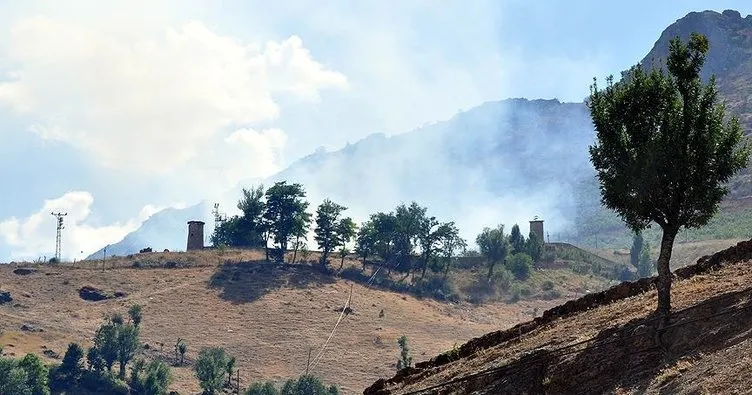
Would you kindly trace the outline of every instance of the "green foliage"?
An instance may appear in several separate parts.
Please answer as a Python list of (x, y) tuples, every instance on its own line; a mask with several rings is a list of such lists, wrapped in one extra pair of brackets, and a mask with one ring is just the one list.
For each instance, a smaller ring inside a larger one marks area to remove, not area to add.
[(481, 254), (486, 257), (488, 265), (488, 278), (490, 279), (493, 274), (494, 266), (498, 263), (503, 263), (508, 255), (510, 248), (509, 243), (504, 233), (504, 225), (502, 224), (493, 229), (489, 228), (484, 228), (482, 232), (477, 236), (476, 241), (480, 249)]
[(234, 373), (236, 363), (236, 359), (233, 355), (228, 359), (226, 367), (227, 377), (228, 378), (227, 383), (229, 385), (231, 381), (233, 373)]
[(520, 280), (524, 280), (528, 278), (530, 274), (533, 270), (533, 262), (532, 258), (528, 255), (524, 253), (518, 253), (511, 256), (507, 261), (505, 265), (508, 270), (513, 273), (516, 278)]
[(140, 359), (134, 362), (132, 366), (131, 381), (131, 388), (134, 393), (140, 395), (162, 395), (167, 393), (169, 385), (171, 381), (171, 375), (170, 368), (163, 361), (153, 360), (147, 365), (144, 360)]
[(225, 376), (228, 363), (230, 359), (223, 348), (204, 348), (200, 350), (195, 366), (195, 373), (202, 389), (208, 394), (214, 394), (217, 390), (221, 389), (225, 382)]
[(438, 230), (439, 236), (438, 240), (439, 244), (439, 250), (443, 258), (444, 272), (445, 278), (448, 274), (452, 265), (452, 260), (456, 255), (460, 251), (464, 252), (467, 246), (467, 242), (459, 236), (459, 231), (454, 222), (449, 222), (441, 225)]
[(658, 263), (658, 311), (664, 314), (669, 312), (671, 277), (669, 262), (674, 240), (680, 228), (697, 228), (707, 224), (716, 212), (722, 199), (728, 192), (727, 181), (748, 164), (749, 148), (742, 144), (742, 130), (736, 117), (727, 118), (724, 105), (718, 101), (714, 77), (705, 85), (699, 75), (710, 45), (705, 36), (693, 32), (687, 44), (676, 38), (671, 40), (666, 67), (645, 71), (639, 66), (633, 67), (625, 78), (615, 83), (610, 76), (605, 89), (600, 90), (594, 81), (588, 103), (596, 132), (597, 141), (590, 149), (590, 156), (599, 180), (603, 204), (617, 213), (633, 231), (642, 230), (655, 223), (663, 229), (663, 235)]
[(396, 366), (398, 371), (408, 367), (412, 367), (412, 356), (410, 355), (410, 351), (408, 345), (408, 338), (404, 335), (398, 339), (398, 345), (400, 349), (400, 358), (398, 361)]
[(24, 370), (27, 376), (26, 384), (34, 395), (47, 395), (50, 393), (49, 382), (49, 370), (39, 357), (34, 354), (28, 354), (18, 362), (18, 367)]
[(315, 222), (316, 222), (315, 234), (314, 238), (322, 252), (321, 259), (322, 266), (325, 267), (330, 253), (339, 247), (344, 247), (355, 235), (355, 230), (356, 226), (350, 217), (342, 218), (340, 217), (343, 211), (347, 209), (346, 207), (338, 204), (326, 199), (317, 209)]
[(105, 363), (99, 351), (96, 347), (91, 347), (88, 351), (86, 356), (90, 371), (99, 374), (105, 369)]
[(264, 383), (260, 382), (253, 382), (245, 393), (245, 395), (279, 395), (280, 392), (277, 390), (273, 382), (269, 381)]
[(137, 328), (138, 328), (142, 320), (142, 308), (139, 304), (134, 304), (129, 308), (128, 313), (129, 316), (132, 324)]
[(637, 274), (639, 278), (651, 277), (655, 270), (654, 263), (650, 256), (649, 247), (648, 243), (645, 243), (640, 254), (639, 261), (637, 267)]
[(543, 252), (543, 241), (539, 240), (538, 236), (534, 232), (530, 232), (525, 248), (527, 255), (533, 259), (533, 262), (538, 262), (541, 260)]
[(29, 379), (27, 372), (19, 366), (17, 361), (10, 359), (0, 358), (0, 394), (34, 395), (31, 388), (28, 383)]
[(212, 244), (218, 247), (223, 246), (246, 247), (256, 248), (265, 246), (266, 242), (265, 236), (266, 228), (263, 218), (265, 208), (263, 184), (256, 187), (253, 186), (249, 189), (243, 188), (241, 198), (238, 202), (237, 207), (241, 212), (241, 216), (234, 216), (226, 220), (216, 229), (211, 238)]
[(57, 387), (61, 384), (65, 384), (59, 387), (61, 388), (69, 388), (78, 384), (83, 370), (83, 360), (84, 352), (82, 347), (76, 343), (70, 343), (65, 353), (61, 364), (57, 369), (53, 377), (54, 382), (53, 386)]
[[(304, 237), (311, 220), (310, 215), (305, 211), (310, 203), (304, 200), (306, 195), (302, 185), (296, 183), (292, 184), (287, 184), (284, 180), (276, 183), (266, 191), (266, 209), (263, 214), (263, 218), (268, 226), (268, 231), (272, 236), (274, 243), (278, 246), (281, 251), (281, 257), (283, 258), (288, 246), (288, 242), (293, 238)], [(280, 255), (275, 258), (279, 259)]]
[(117, 351), (119, 366), (119, 377), (124, 380), (125, 376), (126, 368), (128, 362), (132, 359), (138, 349), (140, 344), (139, 339), (139, 331), (133, 324), (119, 325), (117, 337)]
[(526, 251), (526, 241), (520, 230), (519, 226), (516, 224), (514, 224), (511, 229), (509, 239), (510, 244), (512, 249), (511, 253), (515, 254)]
[(312, 375), (303, 375), (296, 379), (290, 379), (285, 382), (280, 393), (282, 395), (338, 395), (340, 390), (334, 385), (327, 388), (323, 383), (321, 379)]
[(180, 354), (180, 365), (183, 365), (185, 353), (187, 352), (187, 345), (182, 338), (178, 338), (175, 345), (175, 349), (176, 355)]

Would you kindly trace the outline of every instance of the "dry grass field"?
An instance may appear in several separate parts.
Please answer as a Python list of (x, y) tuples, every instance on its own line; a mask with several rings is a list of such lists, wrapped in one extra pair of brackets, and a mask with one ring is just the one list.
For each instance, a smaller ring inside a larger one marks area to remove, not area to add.
[[(365, 287), (348, 281), (321, 274), (311, 267), (274, 265), (260, 261), (259, 253), (251, 251), (204, 251), (186, 253), (150, 253), (106, 260), (104, 271), (100, 260), (53, 266), (24, 264), (0, 265), (0, 290), (10, 292), (14, 300), (0, 307), (0, 343), (5, 346), (4, 354), (19, 356), (32, 352), (42, 355), (47, 349), (46, 359), (53, 362), (52, 353), (63, 354), (69, 342), (78, 342), (88, 347), (94, 332), (106, 314), (119, 312), (125, 315), (129, 306), (135, 303), (143, 305), (142, 341), (149, 346), (146, 357), (172, 360), (175, 342), (179, 336), (188, 343), (187, 365), (173, 368), (174, 381), (171, 389), (183, 394), (200, 393), (193, 375), (192, 363), (201, 347), (221, 346), (237, 358), (242, 388), (252, 380), (269, 379), (280, 381), (304, 372), (310, 347), (315, 356), (329, 335), (352, 289), (352, 313), (345, 317), (313, 371), (329, 383), (338, 383), (346, 394), (360, 393), (377, 378), (393, 375), (398, 354), (397, 337), (407, 335), (416, 361), (421, 361), (477, 336), (530, 319), (534, 308), (542, 311), (560, 303), (563, 299), (477, 306), (466, 304), (448, 304)], [(82, 300), (77, 292), (86, 285), (111, 293), (124, 292), (124, 297), (94, 302)], [(34, 272), (22, 276), (13, 272), (19, 267), (32, 267)], [(383, 308), (384, 318), (378, 317)]]

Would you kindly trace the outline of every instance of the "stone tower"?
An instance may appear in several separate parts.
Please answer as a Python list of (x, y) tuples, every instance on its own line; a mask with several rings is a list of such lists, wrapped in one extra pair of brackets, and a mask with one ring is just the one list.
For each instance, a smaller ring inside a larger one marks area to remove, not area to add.
[(187, 251), (194, 250), (198, 250), (203, 249), (204, 245), (204, 227), (205, 223), (201, 221), (188, 221), (188, 230), (187, 247)]
[(533, 220), (529, 221), (530, 223), (530, 231), (531, 233), (535, 233), (540, 243), (545, 244), (543, 223), (544, 221), (536, 216)]

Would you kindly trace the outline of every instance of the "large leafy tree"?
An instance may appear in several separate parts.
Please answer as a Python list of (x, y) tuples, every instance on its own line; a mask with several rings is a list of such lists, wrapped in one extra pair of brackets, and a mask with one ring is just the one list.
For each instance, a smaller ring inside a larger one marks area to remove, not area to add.
[(222, 223), (214, 232), (211, 239), (214, 246), (226, 245), (225, 246), (258, 248), (265, 245), (265, 224), (263, 221), (263, 215), (265, 208), (263, 184), (248, 189), (242, 188), (242, 196), (237, 203), (237, 207), (242, 214), (231, 217)]
[(402, 270), (409, 274), (412, 269), (412, 259), (416, 246), (419, 242), (419, 236), (421, 231), (421, 227), (425, 220), (427, 208), (420, 206), (416, 202), (412, 202), (409, 206), (401, 203), (395, 210), (394, 217), (396, 227), (394, 235), (394, 247), (395, 257), (397, 260), (396, 265), (400, 265)]
[(435, 217), (423, 217), (420, 222), (420, 226), (418, 232), (418, 240), (421, 252), (421, 278), (424, 277), (429, 262), (436, 252), (441, 236), (440, 231), (440, 224)]
[(343, 241), (340, 232), (340, 226), (342, 212), (347, 208), (328, 199), (321, 203), (317, 209), (315, 218), (316, 226), (314, 230), (314, 238), (322, 252), (320, 262), (322, 267), (326, 267), (328, 258), (331, 252), (341, 245)]
[(487, 227), (477, 236), (476, 241), (480, 249), (481, 254), (487, 259), (488, 269), (488, 278), (490, 279), (493, 274), (493, 270), (496, 265), (504, 262), (511, 248), (504, 232), (504, 225), (502, 224), (493, 229)]
[(635, 65), (619, 83), (608, 77), (606, 89), (599, 89), (596, 82), (592, 85), (588, 104), (598, 140), (590, 147), (590, 158), (597, 172), (603, 204), (612, 209), (635, 231), (643, 230), (653, 223), (658, 224), (663, 231), (658, 262), (658, 313), (667, 318), (670, 311), (671, 270), (669, 265), (674, 241), (680, 228), (695, 228), (705, 225), (717, 211), (719, 203), (728, 192), (726, 185), (731, 176), (748, 164), (749, 148), (740, 144), (743, 134), (737, 118), (727, 116), (724, 106), (718, 100), (714, 77), (707, 83), (702, 82), (699, 74), (710, 45), (707, 38), (699, 34), (693, 34), (686, 43), (677, 38), (671, 40), (666, 66), (646, 71)]
[(366, 261), (371, 255), (375, 253), (375, 246), (377, 234), (373, 221), (367, 221), (362, 224), (357, 233), (355, 251), (358, 257), (362, 259), (363, 269), (365, 271)]
[(447, 276), (451, 267), (451, 263), (452, 259), (458, 251), (464, 250), (467, 246), (467, 244), (465, 240), (459, 236), (459, 231), (454, 222), (442, 223), (437, 230), (438, 236), (438, 245), (440, 253), (444, 261), (443, 272), (445, 277)]
[(306, 194), (301, 184), (296, 183), (288, 184), (284, 180), (276, 183), (266, 191), (266, 209), (263, 215), (269, 233), (272, 239), (279, 249), (279, 254), (276, 258), (279, 260), (284, 260), (284, 254), (287, 250), (288, 244), (291, 238), (300, 236), (301, 230), (309, 221), (310, 217), (305, 217), (305, 213), (309, 204), (305, 199)]

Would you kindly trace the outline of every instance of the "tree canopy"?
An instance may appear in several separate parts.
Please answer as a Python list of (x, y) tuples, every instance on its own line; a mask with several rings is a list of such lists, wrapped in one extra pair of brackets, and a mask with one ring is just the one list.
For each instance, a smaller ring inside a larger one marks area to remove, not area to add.
[(597, 81), (593, 83), (588, 103), (596, 133), (596, 142), (590, 148), (590, 158), (597, 172), (603, 204), (614, 211), (636, 232), (656, 222), (663, 230), (658, 266), (658, 312), (666, 315), (670, 310), (671, 274), (669, 264), (674, 240), (681, 227), (694, 228), (705, 225), (717, 211), (722, 198), (728, 193), (727, 182), (739, 170), (747, 165), (750, 150), (740, 144), (743, 134), (737, 118), (727, 116), (723, 103), (719, 103), (714, 76), (705, 84), (699, 76), (709, 47), (707, 37), (693, 33), (688, 42), (675, 38), (671, 40), (665, 67), (654, 67), (648, 72), (638, 65), (631, 68), (621, 81), (615, 82), (609, 76), (605, 89), (599, 89)]

